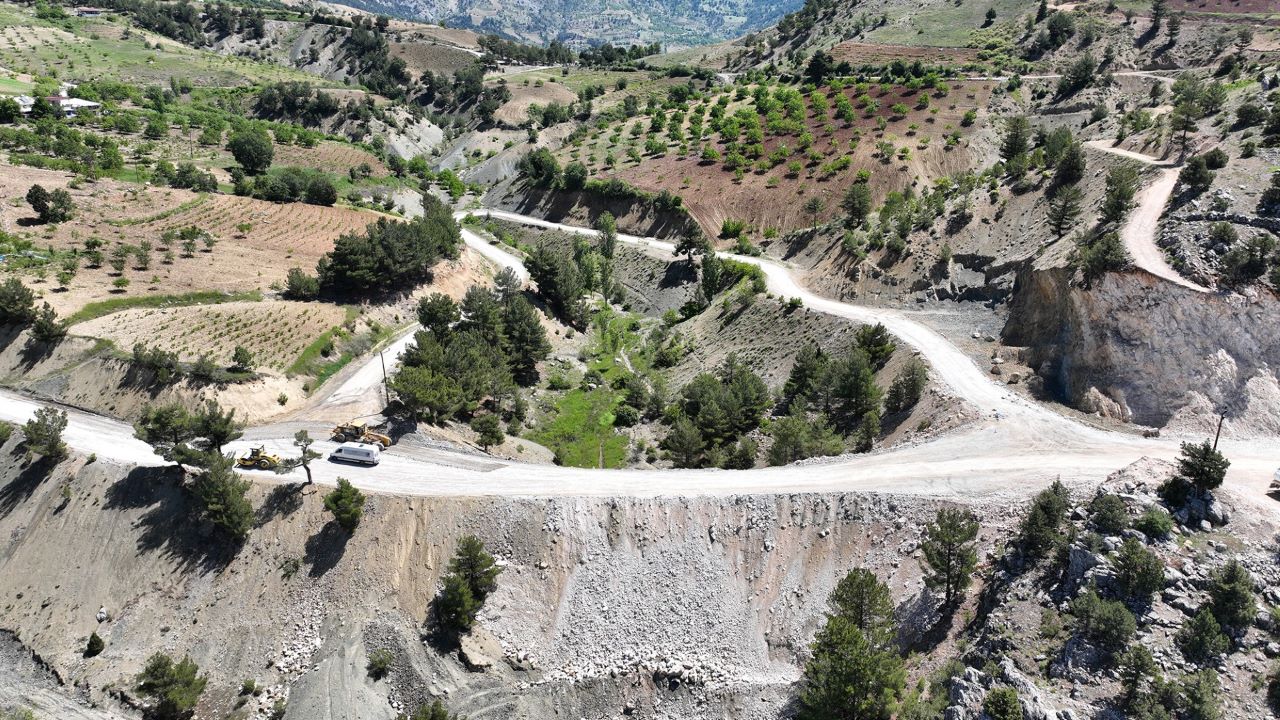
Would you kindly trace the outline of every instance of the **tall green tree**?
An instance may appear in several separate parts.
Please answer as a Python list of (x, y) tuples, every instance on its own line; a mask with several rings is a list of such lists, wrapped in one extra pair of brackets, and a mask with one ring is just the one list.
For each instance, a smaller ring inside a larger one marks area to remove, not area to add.
[(1139, 172), (1133, 163), (1126, 162), (1115, 166), (1108, 171), (1106, 182), (1106, 187), (1102, 209), (1102, 222), (1107, 223), (1119, 223), (1123, 222), (1132, 206), (1139, 184)]
[(945, 607), (954, 607), (971, 581), (977, 562), (975, 543), (979, 528), (977, 517), (971, 511), (954, 508), (942, 508), (937, 511), (934, 521), (926, 526), (925, 533), (921, 546), (929, 571), (925, 576), (925, 585), (931, 589), (942, 589)]
[(134, 426), (135, 437), (149, 444), (163, 459), (180, 464), (191, 456), (189, 444), (197, 435), (197, 425), (189, 411), (180, 403), (173, 402), (160, 405), (145, 404)]
[[(799, 718), (803, 720), (889, 720), (896, 709), (905, 684), (905, 670), (900, 652), (892, 640), (894, 631), (887, 589), (866, 571), (856, 570), (837, 589), (832, 598), (833, 611), (813, 642), (811, 659), (806, 663), (800, 696)], [(844, 598), (836, 599), (843, 586)]]
[(422, 298), (419, 302), (416, 311), (418, 322), (435, 336), (437, 340), (443, 341), (452, 330), (453, 326), (462, 318), (457, 304), (451, 297), (437, 292)]
[(478, 613), (489, 596), (497, 587), (497, 577), (501, 571), (494, 559), (485, 549), (481, 540), (471, 534), (461, 538), (447, 572), (442, 579), (442, 589), (437, 599), (436, 608), (442, 626), (451, 632), (459, 634), (470, 630)]
[(1081, 215), (1082, 209), (1083, 194), (1076, 186), (1068, 186), (1058, 190), (1050, 202), (1047, 215), (1051, 229), (1058, 238), (1064, 237)]
[(258, 175), (264, 173), (270, 168), (274, 155), (274, 150), (272, 138), (266, 131), (260, 128), (249, 128), (232, 133), (228, 139), (227, 148), (247, 175)]
[(230, 456), (212, 453), (203, 472), (197, 474), (191, 488), (202, 507), (202, 516), (211, 522), (233, 540), (239, 542), (246, 538), (253, 526), (254, 514), (252, 506), (245, 496), (252, 484), (234, 471), (235, 460)]
[(519, 382), (528, 383), (537, 379), (536, 364), (545, 359), (551, 350), (551, 346), (537, 311), (525, 297), (516, 294), (505, 304), (503, 321), (504, 331), (504, 342), (503, 347), (511, 367), (512, 374)]

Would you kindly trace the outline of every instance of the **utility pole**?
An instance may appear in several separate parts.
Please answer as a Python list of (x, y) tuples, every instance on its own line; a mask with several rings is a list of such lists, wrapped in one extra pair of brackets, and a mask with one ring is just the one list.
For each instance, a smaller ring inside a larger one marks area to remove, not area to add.
[(385, 364), (385, 350), (379, 351), (379, 356), (382, 369), (384, 392), (384, 398), (386, 405), (390, 404), (388, 383)]
[(1220, 414), (1219, 421), (1215, 435), (1213, 446), (1213, 450), (1216, 451), (1218, 444), (1224, 419), (1225, 419), (1225, 412)]

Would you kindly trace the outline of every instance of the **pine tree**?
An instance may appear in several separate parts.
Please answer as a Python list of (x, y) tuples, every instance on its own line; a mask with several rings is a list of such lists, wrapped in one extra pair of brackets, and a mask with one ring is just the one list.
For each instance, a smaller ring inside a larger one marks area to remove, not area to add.
[(337, 481), (337, 488), (324, 496), (324, 505), (334, 516), (339, 525), (349, 533), (354, 532), (361, 519), (366, 498), (362, 492), (344, 478), (339, 477)]
[(455, 635), (469, 631), (474, 623), (475, 618), (487, 598), (497, 587), (496, 579), (501, 570), (478, 538), (469, 535), (459, 539), (459, 544), (448, 570), (442, 580), (442, 588), (436, 602), (437, 614), (442, 627)]
[(1180, 456), (1177, 462), (1178, 477), (1201, 492), (1215, 489), (1223, 483), (1230, 462), (1207, 441), (1200, 443), (1182, 443)]
[(662, 447), (668, 451), (675, 466), (679, 468), (694, 468), (700, 465), (705, 444), (702, 434), (689, 418), (681, 415), (674, 423), (662, 441)]
[(323, 455), (310, 449), (314, 441), (305, 428), (295, 433), (293, 445), (299, 449), (300, 453), (299, 457), (284, 459), (276, 466), (276, 472), (280, 474), (286, 474), (299, 467), (303, 468), (306, 475), (308, 485), (313, 483), (312, 473), (310, 465), (312, 460), (319, 459)]
[(890, 720), (906, 683), (902, 658), (893, 640), (896, 630), (892, 618), (892, 607), (887, 588), (866, 570), (859, 569), (852, 572), (838, 586), (831, 599), (833, 611), (815, 639), (811, 658), (805, 667), (798, 717), (804, 720)]
[(935, 520), (926, 526), (921, 548), (930, 571), (925, 577), (926, 586), (932, 589), (943, 589), (944, 606), (953, 608), (971, 581), (973, 572), (977, 564), (975, 545), (979, 527), (977, 518), (971, 511), (954, 508), (943, 508), (938, 510)]
[(487, 453), (491, 446), (501, 444), (505, 438), (498, 416), (492, 413), (486, 413), (472, 419), (469, 426), (478, 436), (477, 440), (483, 450)]
[(1050, 202), (1049, 208), (1047, 213), (1050, 227), (1058, 238), (1064, 237), (1079, 217), (1082, 210), (1081, 206), (1083, 195), (1077, 187), (1070, 186), (1059, 189)]
[(1132, 205), (1137, 191), (1139, 180), (1139, 174), (1137, 168), (1131, 163), (1126, 162), (1118, 165), (1108, 171), (1105, 194), (1102, 209), (1102, 222), (1107, 223), (1120, 223), (1125, 219)]
[(197, 475), (192, 485), (193, 493), (202, 505), (202, 515), (236, 542), (244, 541), (253, 527), (254, 514), (252, 506), (245, 496), (251, 485), (249, 481), (241, 478), (234, 470), (234, 458), (212, 453), (208, 458), (207, 467)]
[(456, 302), (448, 296), (441, 293), (433, 293), (420, 300), (416, 311), (418, 322), (435, 336), (437, 340), (442, 342), (447, 338), (453, 327), (460, 320), (460, 312)]

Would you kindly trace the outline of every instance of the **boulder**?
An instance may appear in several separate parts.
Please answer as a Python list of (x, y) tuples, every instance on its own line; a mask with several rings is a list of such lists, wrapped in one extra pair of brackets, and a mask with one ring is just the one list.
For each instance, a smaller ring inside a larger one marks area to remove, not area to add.
[(500, 644), (488, 631), (477, 627), (460, 638), (459, 659), (471, 672), (483, 672), (493, 667), (504, 655)]

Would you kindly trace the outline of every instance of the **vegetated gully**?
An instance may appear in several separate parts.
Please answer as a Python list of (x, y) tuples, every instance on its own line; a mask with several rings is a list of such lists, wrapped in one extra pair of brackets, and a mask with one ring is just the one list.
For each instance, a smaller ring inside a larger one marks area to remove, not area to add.
[[(931, 367), (931, 372), (955, 397), (981, 411), (982, 420), (966, 428), (921, 442), (866, 454), (742, 471), (676, 469), (660, 471), (584, 469), (498, 460), (461, 450), (397, 446), (384, 453), (380, 465), (366, 469), (322, 461), (313, 463), (313, 475), (319, 483), (333, 485), (340, 474), (367, 491), (405, 495), (504, 496), (674, 496), (767, 493), (866, 491), (914, 494), (960, 500), (977, 497), (1016, 500), (1056, 478), (1069, 482), (1095, 481), (1144, 456), (1172, 459), (1180, 451), (1176, 440), (1143, 437), (1087, 426), (1013, 393), (985, 373), (950, 341), (901, 310), (856, 306), (815, 295), (801, 286), (788, 267), (768, 259), (722, 254), (761, 267), (770, 292), (783, 298), (799, 298), (809, 309), (862, 323), (883, 323), (898, 339), (918, 350)], [(67, 442), (76, 450), (119, 462), (153, 466), (164, 463), (120, 421), (68, 408)], [(1232, 462), (1228, 483), (1266, 508), (1272, 503), (1265, 495), (1270, 477), (1280, 462), (1280, 440), (1223, 441), (1221, 448)], [(317, 402), (339, 403), (382, 392), (382, 360), (375, 355)], [(294, 422), (257, 426), (226, 450), (239, 452), (252, 445), (265, 445), (270, 451), (293, 455), (292, 436), (302, 424)], [(497, 265), (511, 267), (527, 279), (521, 260), (463, 226), (462, 235), (467, 245)], [(0, 419), (16, 422), (27, 420), (42, 403), (8, 391), (0, 391)], [(594, 235), (595, 231), (497, 210), (457, 213), (458, 218), (473, 214), (571, 233)], [(673, 254), (673, 243), (623, 234), (619, 240)], [(387, 359), (396, 358), (412, 339), (411, 331), (384, 350)], [(337, 445), (324, 439), (313, 447), (325, 453)], [(300, 469), (289, 480), (301, 479)]]

